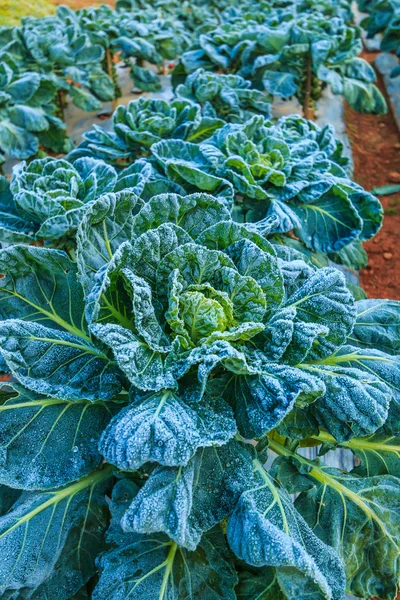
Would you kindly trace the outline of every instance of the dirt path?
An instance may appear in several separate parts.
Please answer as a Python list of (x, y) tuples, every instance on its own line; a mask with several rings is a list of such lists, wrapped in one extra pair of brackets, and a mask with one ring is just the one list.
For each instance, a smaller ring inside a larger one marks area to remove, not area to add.
[[(390, 109), (387, 115), (381, 116), (365, 115), (357, 113), (346, 105), (345, 113), (346, 125), (354, 156), (354, 179), (367, 190), (395, 182), (400, 183), (400, 136)], [(361, 272), (361, 284), (370, 298), (381, 298), (400, 299), (400, 192), (392, 195), (380, 197), (385, 211), (384, 224), (378, 235), (365, 245), (369, 258), (369, 266)], [(372, 53), (364, 53), (363, 57), (371, 63), (376, 55)], [(378, 84), (381, 90), (385, 93), (383, 82), (379, 77)]]

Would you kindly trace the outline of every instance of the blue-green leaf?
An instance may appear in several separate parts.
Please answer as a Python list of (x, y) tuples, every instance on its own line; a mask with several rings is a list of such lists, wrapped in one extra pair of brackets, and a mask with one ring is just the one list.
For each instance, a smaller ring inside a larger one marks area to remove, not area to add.
[(198, 448), (214, 445), (218, 446), (224, 444), (235, 435), (236, 429), (233, 413), (228, 404), (221, 399), (214, 400), (216, 402), (188, 403), (183, 401), (180, 396), (167, 390), (138, 398), (114, 417), (102, 436), (100, 444), (100, 448), (107, 461), (125, 470), (135, 470), (147, 462), (155, 462), (167, 466), (185, 466)]
[(342, 566), (338, 556), (331, 548), (320, 541), (294, 507), (290, 498), (286, 491), (278, 487), (259, 461), (255, 459), (254, 464), (255, 473), (253, 486), (243, 493), (237, 506), (228, 521), (227, 534), (229, 545), (237, 556), (248, 564), (258, 567), (268, 566), (276, 568), (277, 580), (286, 597), (291, 600), (311, 598), (321, 600), (327, 598), (339, 600), (343, 598), (345, 587), (345, 578)]
[(121, 390), (123, 377), (117, 366), (87, 338), (78, 337), (67, 332), (49, 328), (35, 322), (13, 319), (0, 322), (0, 342), (4, 359), (14, 376), (26, 387), (36, 392), (58, 398), (69, 398), (73, 400), (89, 399), (93, 401), (97, 399), (110, 399)]
[(76, 401), (48, 398), (17, 387), (14, 391), (11, 387), (11, 398), (0, 407), (0, 482), (6, 485), (27, 490), (39, 490), (55, 488), (68, 484), (85, 476), (101, 465), (102, 457), (97, 448), (100, 436), (115, 412), (115, 408), (102, 402), (92, 403), (85, 401)]
[(200, 542), (203, 532), (208, 530), (228, 516), (234, 508), (241, 494), (252, 478), (252, 465), (250, 453), (237, 442), (231, 442), (221, 447), (202, 448), (185, 467), (156, 467), (129, 507), (122, 520), (122, 527), (126, 532), (147, 533), (164, 532), (178, 544), (190, 550), (195, 550)]
[(66, 600), (81, 588), (96, 572), (95, 559), (103, 544), (108, 510), (105, 497), (111, 475), (110, 468), (106, 468), (54, 492), (36, 492), (24, 493), (8, 513), (0, 518), (0, 546), (2, 557), (0, 568), (0, 593), (5, 597), (15, 597), (60, 598)]

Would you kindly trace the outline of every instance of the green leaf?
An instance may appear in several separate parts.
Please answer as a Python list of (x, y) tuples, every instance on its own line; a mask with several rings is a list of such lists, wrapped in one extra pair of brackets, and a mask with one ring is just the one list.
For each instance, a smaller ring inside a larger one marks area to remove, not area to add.
[(225, 308), (219, 300), (214, 298), (205, 296), (201, 291), (189, 291), (184, 293), (179, 297), (182, 313), (182, 319), (187, 329), (190, 333), (190, 337), (193, 343), (204, 341), (212, 335), (220, 332), (224, 332), (229, 326), (229, 316)]
[(70, 85), (69, 92), (73, 101), (74, 105), (84, 111), (91, 112), (100, 110), (102, 107), (102, 103), (92, 94), (88, 91), (81, 87), (78, 87), (74, 85)]
[(320, 364), (310, 365), (304, 364), (303, 367), (323, 381), (326, 389), (324, 396), (315, 403), (315, 413), (320, 423), (339, 441), (355, 436), (362, 436), (371, 434), (384, 425), (388, 417), (389, 408), (392, 397), (392, 393), (390, 389), (380, 378), (369, 372), (352, 367), (332, 364)]
[(131, 73), (130, 73), (136, 87), (140, 90), (152, 92), (156, 92), (161, 89), (161, 83), (160, 79), (157, 74), (153, 72), (149, 69), (134, 64), (131, 69)]
[(285, 302), (283, 306), (296, 308), (295, 324), (299, 322), (322, 325), (328, 328), (328, 333), (318, 337), (308, 354), (307, 360), (314, 358), (322, 358), (331, 354), (343, 345), (353, 328), (355, 317), (354, 299), (347, 288), (344, 276), (337, 269), (326, 268), (315, 271), (306, 280)]
[(329, 258), (333, 261), (354, 270), (360, 270), (364, 268), (368, 265), (368, 255), (363, 246), (362, 242), (358, 239), (345, 246), (338, 252), (329, 254)]
[(389, 184), (379, 187), (374, 187), (370, 192), (378, 196), (383, 196), (392, 194), (396, 193), (400, 191), (400, 184)]
[(163, 258), (178, 247), (192, 242), (192, 238), (180, 227), (172, 223), (165, 223), (158, 226), (157, 229), (149, 229), (137, 238), (132, 249), (132, 255), (130, 262), (136, 273), (138, 275), (148, 282), (153, 289), (155, 288), (157, 279), (157, 270)]
[(112, 470), (108, 468), (98, 471), (65, 488), (52, 492), (38, 492), (24, 493), (8, 513), (0, 518), (0, 546), (2, 557), (0, 568), (0, 593), (5, 597), (17, 594), (21, 597), (56, 598), (66, 600), (81, 588), (96, 572), (95, 559), (102, 547), (108, 512), (105, 496)]
[(377, 234), (382, 225), (384, 214), (383, 208), (378, 198), (367, 192), (361, 189), (356, 189), (353, 191), (349, 191), (349, 197), (363, 223), (361, 234), (359, 239), (362, 241), (367, 241)]
[(212, 136), (214, 132), (220, 128), (225, 124), (224, 120), (218, 118), (206, 117), (202, 117), (198, 125), (191, 131), (187, 138), (187, 141), (193, 143), (200, 143), (207, 140)]
[(63, 252), (41, 248), (21, 246), (14, 246), (0, 251), (0, 269), (5, 275), (0, 281), (0, 314), (3, 319), (0, 326), (4, 357), (14, 375), (28, 388), (40, 393), (60, 398), (81, 399), (110, 398), (121, 389), (121, 374), (104, 353), (96, 348), (86, 330), (84, 319), (84, 308), (83, 293), (76, 276), (76, 266)]
[[(361, 438), (353, 438), (347, 441), (341, 442), (338, 445), (343, 448), (351, 450), (359, 460), (359, 465), (351, 472), (364, 477), (371, 477), (375, 475), (392, 475), (396, 477), (400, 477), (400, 438), (392, 435), (388, 436), (381, 432), (378, 432), (370, 436)], [(337, 440), (332, 436), (325, 432), (321, 432), (314, 437), (328, 445), (327, 448), (337, 445)]]
[(164, 223), (173, 223), (184, 230), (195, 240), (204, 230), (220, 221), (226, 220), (230, 218), (230, 213), (221, 201), (213, 196), (206, 194), (198, 193), (185, 196), (181, 196), (174, 194), (164, 194), (153, 197), (148, 201), (135, 218), (133, 229), (134, 235), (138, 236), (151, 229), (155, 229), (160, 225)]
[(22, 319), (59, 330), (64, 330), (69, 333), (87, 339), (86, 328), (83, 320), (84, 308), (84, 300), (82, 290), (76, 276), (76, 265), (67, 256), (64, 252), (37, 247), (19, 246), (11, 246), (0, 251), (0, 272), (4, 275), (0, 280), (0, 315), (2, 319)]
[(0, 322), (0, 341), (3, 357), (14, 376), (26, 387), (36, 392), (58, 398), (76, 400), (87, 399), (93, 401), (100, 399), (110, 399), (121, 390), (122, 382), (122, 374), (112, 361), (108, 359), (106, 355), (96, 348), (90, 340), (46, 327), (37, 323), (15, 319)]
[(223, 268), (228, 267), (234, 273), (234, 264), (231, 260), (225, 253), (214, 250), (209, 250), (203, 247), (193, 243), (194, 244), (186, 244), (177, 248), (174, 252), (171, 252), (164, 257), (159, 265), (157, 275), (157, 283), (158, 289), (162, 292), (169, 279), (170, 274), (174, 269), (178, 269), (181, 275), (188, 285), (212, 284), (218, 280)]
[(262, 250), (275, 257), (276, 255), (274, 247), (265, 237), (254, 230), (251, 225), (242, 224), (226, 219), (223, 219), (204, 230), (202, 234), (196, 239), (197, 243), (204, 245), (210, 249), (219, 250), (225, 250), (236, 242), (244, 240), (248, 240), (257, 246)]
[(359, 466), (354, 469), (354, 472), (362, 476), (369, 477), (376, 475), (386, 474), (400, 477), (400, 437), (389, 436), (379, 433), (367, 438), (357, 438), (349, 441), (346, 447), (350, 448), (355, 455), (359, 458), (360, 462)]
[(227, 385), (223, 396), (231, 400), (235, 408), (235, 413), (240, 433), (248, 439), (257, 438), (278, 426), (294, 407), (295, 402), (312, 401), (322, 395), (325, 389), (323, 383), (317, 378), (299, 369), (288, 366), (265, 362), (260, 366), (260, 375), (240, 375), (227, 378)]
[(100, 402), (94, 404), (87, 401), (76, 401), (47, 398), (17, 387), (12, 397), (0, 407), (0, 482), (9, 486), (27, 490), (41, 490), (60, 487), (84, 477), (101, 465), (102, 457), (97, 448), (100, 436), (113, 415), (113, 407)]
[(353, 109), (363, 113), (379, 115), (387, 113), (387, 105), (384, 96), (374, 84), (370, 83), (366, 83), (359, 80), (346, 77), (344, 80), (344, 97)]
[(15, 104), (10, 108), (9, 113), (11, 121), (17, 126), (29, 132), (37, 132), (46, 131), (49, 127), (49, 123), (43, 110), (33, 107)]
[(15, 101), (19, 101), (25, 103), (31, 99), (33, 95), (38, 89), (40, 85), (40, 76), (37, 72), (27, 71), (13, 81), (7, 87), (7, 93), (9, 93)]
[(271, 566), (276, 568), (276, 574), (279, 585), (288, 600), (306, 599), (310, 598), (321, 600), (328, 598), (339, 600), (343, 597), (345, 586), (345, 578), (341, 562), (335, 552), (320, 541), (294, 507), (287, 492), (278, 487), (259, 461), (254, 459), (254, 481), (251, 488), (244, 492), (228, 521), (227, 534), (229, 545), (238, 558), (255, 567)]
[(16, 215), (4, 212), (0, 212), (0, 241), (15, 244), (21, 243), (30, 244), (36, 239), (35, 233), (37, 229), (37, 226), (31, 222), (24, 219)]
[(357, 301), (356, 305), (357, 315), (354, 328), (348, 339), (349, 343), (360, 348), (367, 348), (371, 349), (376, 348), (383, 352), (393, 355), (400, 354), (400, 302), (391, 300), (368, 300)]
[(266, 91), (272, 95), (284, 98), (288, 98), (295, 95), (298, 91), (299, 84), (298, 83), (298, 79), (294, 74), (282, 72), (266, 70), (262, 76), (262, 82)]
[(189, 550), (195, 550), (200, 542), (203, 532), (208, 530), (228, 516), (234, 508), (241, 494), (245, 489), (252, 476), (251, 454), (237, 442), (233, 441), (221, 447), (201, 448), (185, 467), (156, 467), (127, 510), (120, 523), (125, 532), (154, 533), (164, 532), (178, 544)]
[(94, 323), (91, 328), (92, 333), (103, 343), (111, 348), (117, 364), (127, 377), (138, 389), (146, 391), (153, 390), (157, 391), (167, 388), (177, 388), (177, 383), (172, 373), (165, 365), (165, 360), (166, 351), (162, 354), (152, 349), (136, 334), (132, 331), (120, 325), (112, 324), (103, 325), (98, 323)]
[(291, 209), (296, 214), (298, 221), (294, 228), (297, 235), (309, 248), (323, 252), (333, 252), (338, 251), (346, 245), (358, 238), (362, 230), (362, 221), (356, 209), (353, 205), (347, 193), (338, 186), (333, 186), (330, 191), (318, 197), (314, 200), (292, 205)]
[[(347, 370), (351, 373), (350, 377), (354, 376), (354, 371), (359, 381), (357, 387), (361, 387), (363, 381), (372, 385), (376, 391), (380, 390), (391, 399), (388, 418), (384, 426), (386, 432), (398, 435), (400, 432), (400, 356), (393, 356), (377, 350), (364, 349), (351, 346), (343, 346), (336, 354), (321, 361), (314, 363), (311, 370), (318, 370), (321, 364), (329, 372), (330, 368), (333, 374), (337, 369), (343, 373)], [(361, 403), (360, 407), (364, 415), (360, 415), (361, 419), (372, 427), (371, 423), (375, 423), (375, 429), (370, 429), (369, 433), (376, 431), (378, 421), (382, 426), (382, 409), (384, 405), (383, 401), (381, 410), (377, 410), (377, 405), (368, 405), (367, 412)], [(360, 398), (366, 398), (372, 390), (368, 388), (361, 392)], [(340, 388), (337, 389), (340, 395)]]
[(368, 63), (364, 58), (356, 57), (346, 63), (346, 76), (353, 78), (358, 79), (362, 81), (371, 83), (376, 81), (376, 74), (374, 69), (372, 65)]
[(236, 600), (234, 589), (237, 582), (237, 576), (221, 530), (217, 527), (204, 535), (196, 551), (190, 552), (180, 547), (163, 535), (146, 536), (134, 534), (114, 534), (117, 544), (100, 558), (99, 564), (101, 573), (99, 582), (93, 594), (93, 600), (124, 600), (133, 595), (138, 600), (157, 600), (182, 596), (189, 600)]
[(398, 565), (400, 546), (400, 518), (398, 509), (400, 494), (400, 483), (398, 479), (388, 475), (365, 478), (345, 474), (333, 469), (313, 467), (309, 475), (316, 481), (316, 487), (302, 494), (296, 502), (296, 507), (304, 517), (318, 537), (335, 548), (345, 563), (348, 590), (357, 596), (367, 598), (374, 596), (385, 599), (394, 598), (398, 590)]
[(235, 243), (227, 249), (227, 253), (235, 264), (240, 275), (253, 278), (261, 288), (265, 295), (267, 302), (267, 309), (269, 313), (280, 305), (284, 296), (283, 278), (281, 272), (277, 259), (268, 253), (263, 251), (251, 241), (247, 240), (243, 240)]
[(103, 102), (108, 102), (114, 100), (116, 96), (116, 88), (112, 78), (107, 74), (105, 73), (100, 65), (96, 66), (91, 66), (89, 80), (90, 89), (93, 94), (99, 99)]
[(111, 260), (116, 251), (123, 242), (131, 239), (134, 215), (141, 207), (143, 203), (133, 192), (123, 191), (115, 194), (103, 195), (88, 207), (82, 220), (77, 236), (77, 259), (80, 279), (86, 291), (93, 285), (96, 273)]
[(155, 462), (167, 466), (186, 466), (198, 448), (214, 445), (218, 446), (224, 444), (233, 437), (236, 431), (236, 426), (231, 408), (221, 399), (213, 399), (213, 403), (204, 401), (200, 404), (184, 402), (179, 396), (166, 389), (137, 399), (114, 417), (102, 436), (100, 443), (100, 449), (106, 460), (124, 470), (135, 470), (147, 462)]
[(179, 140), (166, 140), (153, 145), (151, 149), (152, 153), (169, 178), (173, 181), (183, 185), (189, 184), (201, 191), (215, 193), (224, 184), (226, 184), (225, 180), (210, 173), (212, 165), (209, 159), (202, 150), (201, 145), (186, 142)]
[(10, 120), (2, 119), (0, 122), (0, 148), (3, 153), (8, 154), (11, 158), (20, 159), (26, 159), (38, 153), (39, 145), (37, 137), (33, 134), (18, 126), (13, 124)]
[(277, 579), (276, 571), (273, 567), (252, 568), (248, 565), (244, 565), (243, 570), (239, 571), (239, 583), (236, 589), (237, 600), (286, 600), (286, 596), (282, 592)]

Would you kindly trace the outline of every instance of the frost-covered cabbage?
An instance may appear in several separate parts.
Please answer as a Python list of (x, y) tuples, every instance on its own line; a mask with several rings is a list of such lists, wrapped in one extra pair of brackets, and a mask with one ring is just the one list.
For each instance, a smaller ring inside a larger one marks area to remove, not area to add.
[(128, 168), (118, 172), (111, 166), (100, 160), (86, 157), (75, 160), (73, 165), (65, 160), (48, 158), (35, 160), (29, 163), (23, 162), (15, 166), (10, 184), (4, 177), (0, 178), (0, 240), (5, 242), (22, 243), (31, 243), (40, 240), (55, 246), (72, 248), (75, 244), (76, 231), (84, 214), (86, 206), (107, 192), (123, 192), (127, 190), (138, 195), (142, 203), (157, 193), (170, 192), (184, 192), (181, 188), (158, 173), (151, 164), (139, 159)]
[(383, 214), (380, 202), (371, 194), (349, 179), (341, 164), (346, 165), (341, 156), (342, 147), (335, 139), (333, 129), (329, 127), (322, 129), (299, 117), (282, 118), (276, 125), (260, 116), (255, 116), (244, 124), (228, 124), (217, 130), (209, 140), (199, 144), (175, 140), (166, 140), (153, 145), (151, 150), (159, 165), (169, 178), (184, 186), (189, 183), (204, 191), (211, 188), (213, 178), (229, 181), (235, 190), (235, 219), (256, 223), (260, 232), (271, 217), (275, 218), (276, 222), (272, 230), (279, 233), (292, 231), (310, 249), (327, 253), (338, 252), (350, 243), (370, 239), (380, 229)]
[(203, 115), (200, 106), (188, 100), (179, 98), (169, 102), (159, 99), (141, 98), (129, 103), (127, 107), (119, 106), (113, 114), (113, 129), (111, 133), (100, 127), (96, 126), (84, 135), (84, 141), (77, 149), (70, 153), (69, 159), (73, 161), (78, 157), (87, 156), (102, 159), (119, 167), (131, 164), (135, 159), (148, 154), (151, 146), (162, 139), (181, 139), (199, 142), (211, 136), (216, 129), (224, 124), (223, 120)]
[(278, 98), (297, 97), (304, 108), (305, 116), (319, 98), (324, 87), (329, 86), (333, 94), (341, 94), (355, 110), (365, 113), (382, 114), (387, 110), (385, 99), (375, 84), (376, 78), (374, 70), (360, 55), (362, 48), (361, 30), (337, 15), (332, 16), (315, 6), (308, 12), (297, 3), (292, 5), (285, 12), (274, 11), (262, 21), (247, 19), (245, 15), (240, 15), (201, 35), (192, 48), (183, 54), (173, 73), (174, 84), (183, 83), (186, 77), (200, 68), (210, 71), (236, 74), (252, 82), (254, 87)]
[(177, 96), (189, 99), (202, 105), (204, 114), (215, 117), (219, 117), (228, 122), (243, 122), (254, 114), (261, 114), (267, 117), (271, 117), (271, 110), (270, 97), (262, 91), (251, 89), (251, 82), (233, 74), (217, 74), (206, 72), (201, 68), (188, 76), (184, 84), (179, 85), (176, 90)]
[[(397, 584), (399, 475), (398, 452), (400, 431), (399, 302), (372, 300), (354, 301), (340, 272), (331, 268), (316, 269), (295, 250), (270, 244), (249, 225), (234, 222), (222, 200), (206, 194), (163, 194), (142, 200), (133, 191), (112, 192), (86, 204), (77, 236), (76, 262), (57, 249), (14, 245), (0, 251), (0, 338), (3, 367), (15, 378), (2, 389), (0, 488), (0, 589), (3, 596), (72, 598), (100, 569), (100, 578), (91, 597), (96, 599), (136, 597), (145, 600), (176, 595), (185, 588), (192, 600), (254, 598), (266, 589), (270, 599), (343, 599), (345, 588), (359, 596), (374, 593), (390, 599)], [(349, 475), (298, 455), (298, 444), (323, 445), (323, 451), (342, 445), (360, 458), (360, 465)], [(270, 449), (279, 455), (269, 472), (264, 466)], [(108, 528), (106, 496), (111, 496), (112, 522)], [(77, 186), (70, 183), (67, 194), (77, 196)], [(361, 561), (353, 562), (356, 549)], [(294, 504), (289, 494), (299, 495)]]

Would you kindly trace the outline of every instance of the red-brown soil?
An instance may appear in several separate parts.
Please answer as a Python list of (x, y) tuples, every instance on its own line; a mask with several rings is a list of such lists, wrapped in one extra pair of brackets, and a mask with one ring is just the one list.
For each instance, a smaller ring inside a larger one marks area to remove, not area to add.
[[(397, 173), (400, 184), (400, 135), (390, 108), (387, 114), (382, 116), (366, 115), (358, 113), (346, 105), (345, 112), (346, 125), (352, 148), (354, 161), (354, 179), (368, 190), (395, 182)], [(381, 298), (400, 299), (400, 192), (387, 196), (380, 197), (385, 213), (383, 226), (377, 236), (365, 245), (369, 258), (369, 266), (361, 272), (361, 284), (370, 298)], [(376, 54), (364, 52), (363, 57), (372, 62)], [(385, 93), (383, 81), (378, 76), (378, 84), (381, 90)]]

